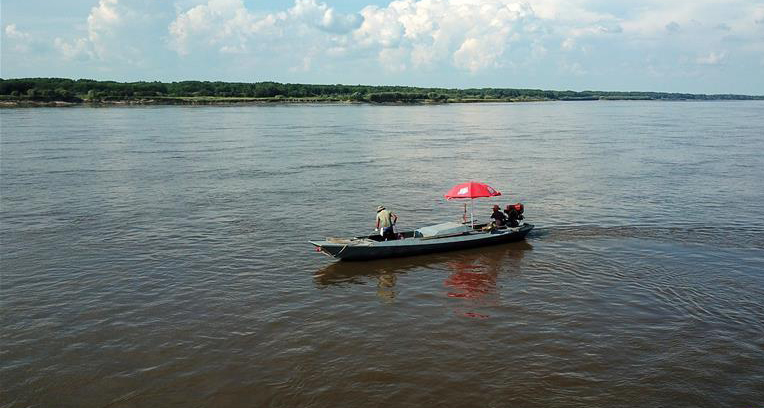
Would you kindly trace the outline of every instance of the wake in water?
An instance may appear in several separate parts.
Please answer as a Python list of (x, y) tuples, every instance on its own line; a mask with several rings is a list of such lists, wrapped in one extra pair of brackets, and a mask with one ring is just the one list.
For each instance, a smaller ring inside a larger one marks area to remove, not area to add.
[(670, 226), (651, 226), (645, 225), (623, 226), (606, 226), (584, 225), (582, 226), (544, 226), (538, 227), (528, 235), (526, 241), (511, 244), (446, 253), (418, 256), (405, 258), (357, 263), (334, 262), (322, 268), (314, 273), (315, 282), (320, 286), (336, 284), (365, 283), (367, 278), (393, 274), (398, 274), (420, 269), (437, 269), (451, 261), (480, 262), (495, 263), (507, 258), (522, 259), (524, 251), (532, 251), (535, 240), (547, 243), (578, 242), (586, 240), (607, 239), (633, 239), (654, 241), (658, 243), (675, 244), (712, 245), (722, 248), (755, 249), (764, 249), (764, 228), (734, 226), (716, 227), (704, 225)]
[(715, 225), (690, 224), (685, 226), (667, 226), (661, 224), (657, 225), (607, 226), (586, 225), (578, 226), (538, 226), (528, 235), (528, 239), (540, 239), (551, 242), (587, 239), (628, 238), (656, 240), (654, 241), (688, 244), (712, 244), (720, 247), (733, 248), (764, 249), (764, 228), (757, 226), (744, 226), (723, 224)]

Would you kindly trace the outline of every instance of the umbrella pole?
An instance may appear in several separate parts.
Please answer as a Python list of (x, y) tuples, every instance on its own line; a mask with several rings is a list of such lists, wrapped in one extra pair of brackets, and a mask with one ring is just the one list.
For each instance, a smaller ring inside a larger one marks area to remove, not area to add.
[(471, 199), (470, 211), (471, 213), (471, 228), (474, 229), (474, 199)]

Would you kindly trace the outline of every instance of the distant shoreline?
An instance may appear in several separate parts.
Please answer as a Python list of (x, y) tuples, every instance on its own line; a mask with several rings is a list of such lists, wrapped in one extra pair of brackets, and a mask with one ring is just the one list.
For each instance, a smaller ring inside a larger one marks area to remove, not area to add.
[(75, 80), (64, 78), (21, 78), (17, 79), (0, 79), (0, 107), (59, 107), (87, 105), (92, 106), (161, 105), (248, 105), (271, 104), (315, 104), (326, 103), (420, 105), (430, 104), (565, 101), (633, 101), (637, 100), (668, 101), (755, 100), (764, 100), (764, 96), (725, 94), (714, 95), (658, 92), (584, 91), (559, 91), (535, 89), (495, 88), (470, 88), (466, 89), (409, 87), (400, 86), (287, 84), (272, 82), (241, 83), (235, 82), (184, 81), (167, 83), (159, 82), (131, 82), (99, 81), (84, 79)]
[(231, 98), (145, 98), (114, 100), (88, 100), (74, 101), (52, 100), (43, 101), (39, 100), (0, 100), (0, 108), (5, 107), (62, 107), (85, 106), (101, 107), (132, 106), (220, 106), (243, 105), (281, 105), (304, 104), (337, 104), (360, 105), (438, 105), (460, 103), (506, 103), (543, 102), (556, 101), (545, 99), (469, 99), (435, 100), (400, 101), (380, 102), (359, 101), (342, 99), (298, 98), (241, 98), (233, 97)]
[(232, 106), (326, 104), (397, 106), (410, 106), (460, 104), (524, 103), (547, 102), (560, 102), (601, 101), (609, 102), (624, 101), (682, 102), (740, 101), (764, 100), (764, 98), (738, 99), (669, 99), (602, 98), (596, 99), (465, 99), (431, 100), (378, 102), (358, 101), (335, 99), (277, 98), (221, 98), (209, 99), (187, 98), (142, 98), (138, 99), (110, 100), (90, 100), (74, 101), (52, 100), (43, 101), (37, 100), (16, 100), (0, 99), (0, 108), (71, 107), (83, 106), (98, 107), (151, 106)]

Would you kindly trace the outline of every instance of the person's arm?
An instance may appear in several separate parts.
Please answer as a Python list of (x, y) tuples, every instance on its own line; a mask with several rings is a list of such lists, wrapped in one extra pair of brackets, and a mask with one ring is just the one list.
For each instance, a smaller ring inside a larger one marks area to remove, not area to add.
[(396, 224), (398, 219), (397, 215), (393, 213), (392, 215), (393, 217), (393, 225), (395, 225)]
[(380, 220), (378, 216), (376, 219), (375, 229), (377, 229), (378, 231), (380, 224)]

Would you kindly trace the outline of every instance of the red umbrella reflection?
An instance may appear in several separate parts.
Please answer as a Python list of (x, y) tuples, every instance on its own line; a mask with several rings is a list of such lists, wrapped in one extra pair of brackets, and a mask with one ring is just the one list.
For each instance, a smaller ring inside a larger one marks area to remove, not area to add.
[[(484, 265), (460, 262), (450, 262), (448, 265), (456, 271), (444, 281), (444, 285), (450, 289), (447, 294), (448, 297), (465, 299), (471, 302), (476, 302), (479, 304), (493, 304), (498, 303), (497, 296), (498, 296), (496, 283), (498, 271), (486, 271)], [(484, 318), (488, 318), (488, 315), (472, 312), (464, 312), (463, 314), (469, 317)]]

